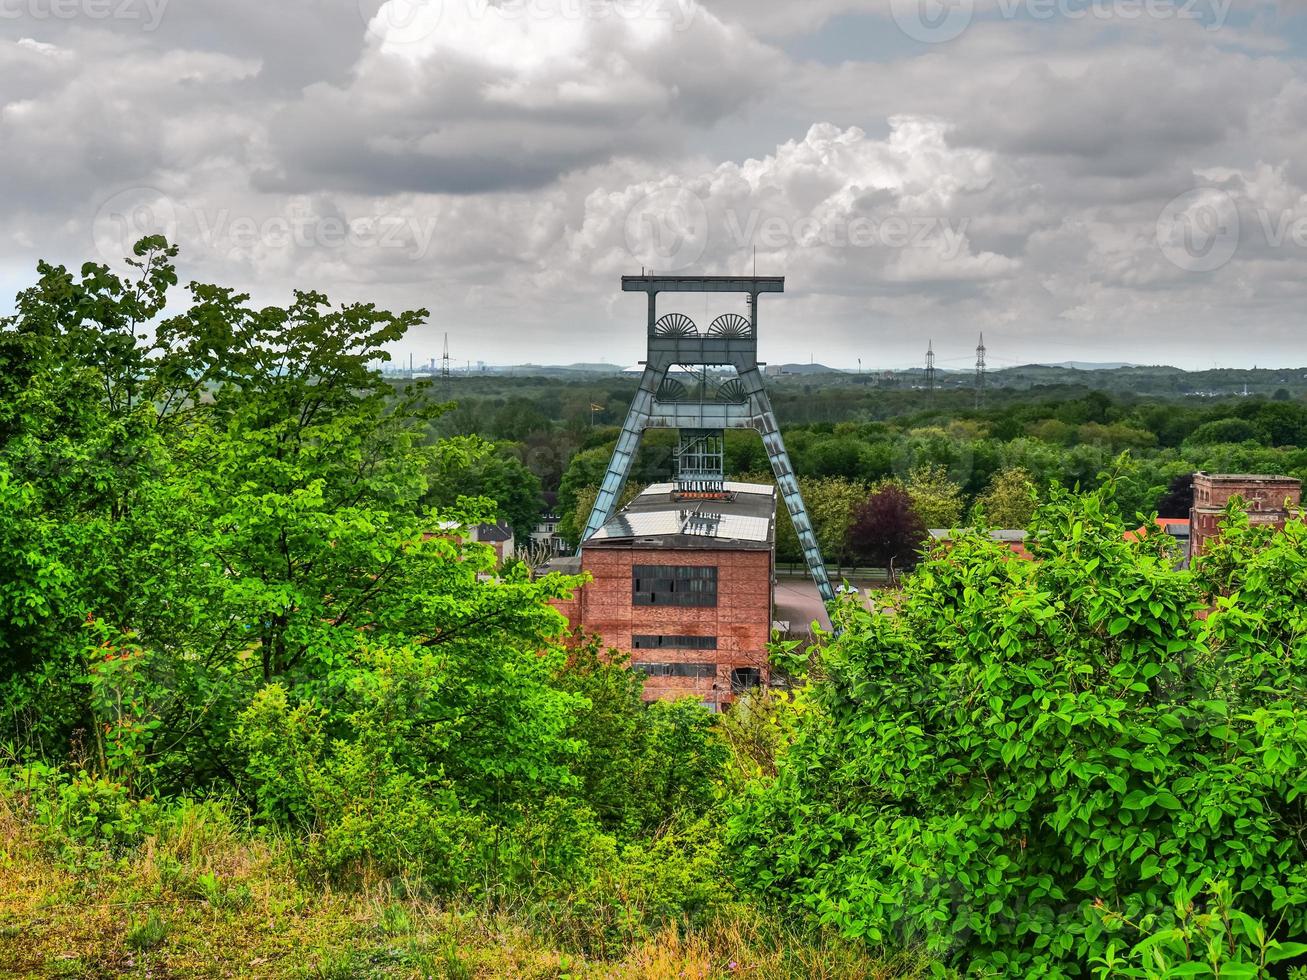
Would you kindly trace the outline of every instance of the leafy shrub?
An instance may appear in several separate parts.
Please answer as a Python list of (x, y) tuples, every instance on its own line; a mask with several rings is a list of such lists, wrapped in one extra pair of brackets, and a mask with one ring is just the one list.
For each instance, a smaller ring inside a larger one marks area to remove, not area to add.
[[(1296, 829), (1304, 825), (1301, 794), (1307, 787), (1307, 643), (1298, 627), (1307, 593), (1307, 530), (1296, 524), (1283, 536), (1250, 542), (1268, 551), (1245, 572), (1224, 561), (1227, 591), (1209, 618), (1201, 578), (1175, 568), (1175, 554), (1161, 534), (1128, 541), (1106, 490), (1082, 497), (1058, 494), (1035, 517), (1030, 544), (1037, 561), (1025, 562), (977, 534), (926, 561), (894, 602), (895, 616), (844, 609), (843, 633), (823, 651), (824, 678), (801, 696), (805, 709), (775, 781), (755, 786), (732, 819), (730, 839), (742, 880), (815, 914), (849, 935), (926, 947), (960, 968), (1010, 974), (1074, 975), (1113, 946), (1124, 921), (1148, 920), (1157, 931), (1174, 925), (1173, 889), (1196, 893), (1209, 881), (1229, 881), (1232, 907), (1274, 925), (1274, 939), (1307, 935), (1307, 847)], [(1227, 555), (1249, 547), (1247, 528), (1230, 529)]]
[(654, 837), (620, 845), (612, 836), (601, 833), (590, 815), (572, 805), (541, 816), (533, 830), (514, 827), (506, 851), (521, 856), (525, 845), (537, 858), (530, 867), (517, 863), (515, 881), (509, 881), (504, 895), (526, 899), (544, 930), (559, 942), (600, 955), (650, 937), (666, 926), (693, 927), (707, 923), (733, 900), (734, 890), (725, 874), (720, 830), (707, 820), (672, 821)]
[(628, 837), (651, 834), (678, 815), (700, 816), (715, 804), (716, 788), (728, 762), (729, 750), (716, 729), (714, 716), (691, 698), (677, 703), (658, 702), (647, 705), (642, 701), (643, 675), (630, 670), (630, 656), (615, 650), (603, 652), (597, 639), (578, 643), (554, 680), (558, 687), (585, 699), (567, 733), (578, 749), (568, 764), (579, 780), (578, 797), (597, 815), (604, 830)]
[(1268, 967), (1307, 954), (1307, 944), (1272, 940), (1263, 923), (1231, 906), (1229, 882), (1218, 882), (1210, 886), (1206, 911), (1202, 910), (1182, 887), (1176, 891), (1173, 924), (1149, 935), (1157, 917), (1151, 914), (1136, 923), (1110, 912), (1105, 914), (1106, 922), (1119, 924), (1144, 936), (1123, 954), (1111, 942), (1106, 953), (1094, 961), (1099, 976), (1159, 980), (1174, 977), (1203, 976), (1233, 978), (1266, 976)]
[(238, 737), (247, 752), (261, 815), (275, 824), (306, 832), (311, 868), (336, 879), (354, 879), (374, 873), (385, 877), (409, 876), (440, 889), (463, 887), (469, 880), (475, 857), (473, 842), (485, 829), (476, 817), (464, 813), (456, 794), (440, 776), (438, 761), (422, 758), (422, 745), (412, 743), (412, 714), (390, 715), (384, 696), (375, 700), (365, 692), (360, 710), (347, 714), (348, 735), (334, 740), (327, 736), (332, 714), (311, 701), (292, 702), (286, 688), (274, 684), (262, 690), (242, 717)]
[(96, 858), (96, 851), (118, 852), (139, 842), (154, 829), (160, 816), (160, 807), (151, 800), (135, 799), (125, 784), (82, 771), (71, 773), (60, 768), (36, 763), (0, 771), (0, 792), (12, 797), (23, 796), (42, 829), (47, 842), (63, 852), (67, 862), (77, 865)]

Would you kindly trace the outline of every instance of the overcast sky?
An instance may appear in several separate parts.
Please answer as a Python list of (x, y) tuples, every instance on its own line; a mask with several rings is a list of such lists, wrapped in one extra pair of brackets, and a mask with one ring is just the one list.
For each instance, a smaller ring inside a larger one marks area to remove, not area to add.
[[(1076, 359), (1203, 366), (1307, 365), (1303, 325), (1307, 310), (1307, 4), (1220, 0), (366, 0), (0, 0), (0, 310), (32, 276), (36, 260), (118, 262), (130, 240), (161, 229), (182, 245), (181, 276), (242, 287), (266, 302), (285, 302), (293, 286), (431, 312), (430, 324), (396, 354), (438, 358), (446, 330), (455, 360), (632, 363), (642, 355), (643, 298), (619, 293), (619, 276), (645, 268), (688, 273), (749, 273), (787, 275), (787, 294), (762, 301), (762, 357), (898, 367), (920, 364), (929, 337), (944, 368), (965, 369), (983, 329), (993, 366)], [(740, 303), (667, 300), (665, 306), (705, 324)]]

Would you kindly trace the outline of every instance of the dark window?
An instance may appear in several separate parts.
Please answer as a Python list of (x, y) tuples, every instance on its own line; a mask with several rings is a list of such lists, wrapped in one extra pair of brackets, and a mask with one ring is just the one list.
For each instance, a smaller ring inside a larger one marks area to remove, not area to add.
[(734, 668), (731, 674), (731, 680), (732, 692), (737, 694), (760, 687), (762, 680), (760, 668)]
[(639, 606), (659, 605), (693, 607), (715, 607), (717, 603), (717, 568), (694, 566), (633, 566), (633, 604)]
[(631, 665), (636, 670), (640, 671), (651, 677), (711, 678), (716, 676), (717, 666), (712, 663), (664, 663), (636, 662)]
[(670, 635), (634, 635), (633, 640), (633, 649), (684, 649), (715, 650), (719, 647), (717, 637)]

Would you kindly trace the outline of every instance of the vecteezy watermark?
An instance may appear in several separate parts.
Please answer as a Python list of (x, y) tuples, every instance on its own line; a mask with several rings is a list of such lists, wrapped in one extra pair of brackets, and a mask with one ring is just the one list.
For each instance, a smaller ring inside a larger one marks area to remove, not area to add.
[(778, 215), (759, 208), (750, 209), (730, 208), (711, 218), (704, 200), (684, 187), (661, 188), (642, 197), (627, 213), (624, 228), (628, 253), (647, 268), (666, 273), (681, 271), (701, 261), (711, 242), (725, 252), (738, 253), (754, 247), (768, 252), (812, 248), (839, 249), (928, 249), (947, 261), (959, 257), (966, 244), (969, 219), (921, 215)]
[(360, 13), (371, 32), (389, 44), (410, 44), (420, 42), (435, 34), (446, 23), (494, 19), (501, 23), (558, 20), (597, 22), (625, 21), (668, 24), (674, 31), (684, 31), (690, 27), (699, 12), (698, 0), (357, 0)]
[(159, 27), (170, 0), (0, 0), (0, 21), (116, 21), (140, 24), (142, 31), (150, 33)]
[(1185, 272), (1208, 273), (1224, 268), (1244, 246), (1261, 255), (1292, 247), (1307, 253), (1307, 215), (1291, 209), (1254, 208), (1247, 201), (1242, 212), (1235, 198), (1220, 188), (1204, 187), (1188, 191), (1171, 200), (1163, 209), (1157, 221), (1156, 240), (1163, 254), (1170, 263)]
[[(1004, 20), (1027, 19), (1035, 21), (1068, 20), (1091, 20), (1109, 22), (1180, 20), (1200, 22), (1209, 30), (1217, 30), (1224, 26), (1234, 0), (994, 0), (992, 8), (987, 3), (985, 10)], [(925, 43), (943, 43), (959, 37), (972, 23), (976, 16), (977, 0), (890, 0), (891, 16), (901, 31), (911, 39)]]
[(358, 0), (358, 9), (369, 31), (388, 44), (411, 44), (420, 42), (436, 33), (440, 26), (444, 10), (443, 0)]
[(844, 215), (821, 217), (812, 215), (789, 218), (765, 214), (756, 208), (745, 215), (733, 210), (727, 211), (723, 222), (729, 245), (738, 248), (754, 246), (771, 251), (794, 247), (802, 248), (859, 249), (883, 248), (890, 249), (920, 248), (933, 250), (946, 259), (957, 258), (966, 242), (966, 232), (970, 222), (968, 218), (951, 219), (937, 216), (892, 214), (881, 217), (865, 215)]
[(373, 214), (347, 218), (337, 215), (320, 215), (305, 211), (257, 217), (223, 208), (211, 209), (195, 207), (179, 202), (155, 188), (142, 187), (123, 190), (107, 200), (96, 213), (91, 232), (99, 255), (106, 262), (119, 262), (143, 236), (162, 235), (173, 243), (196, 246), (221, 254), (318, 249), (391, 249), (415, 261), (427, 257), (438, 229), (438, 219), (393, 213)]
[(148, 236), (162, 235), (170, 242), (177, 242), (180, 224), (178, 207), (171, 197), (156, 188), (134, 187), (119, 191), (105, 201), (98, 210), (90, 228), (96, 250), (105, 262), (117, 262), (129, 254), (137, 241)]
[(1164, 256), (1179, 269), (1190, 272), (1212, 272), (1225, 266), (1234, 256), (1239, 247), (1241, 232), (1241, 221), (1237, 204), (1229, 194), (1217, 188), (1195, 188), (1172, 199), (1163, 209), (1157, 220), (1156, 240)]
[(692, 266), (702, 258), (708, 243), (709, 224), (707, 208), (699, 196), (684, 188), (664, 188), (645, 195), (627, 212), (624, 229), (627, 248), (631, 255), (647, 268), (665, 272), (675, 272)]

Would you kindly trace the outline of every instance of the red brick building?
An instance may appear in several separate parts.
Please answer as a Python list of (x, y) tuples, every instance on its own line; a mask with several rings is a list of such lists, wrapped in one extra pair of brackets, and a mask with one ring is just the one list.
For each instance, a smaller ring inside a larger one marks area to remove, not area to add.
[(772, 631), (776, 494), (772, 486), (728, 482), (718, 499), (678, 493), (673, 484), (652, 485), (583, 544), (579, 558), (558, 560), (551, 567), (587, 572), (594, 580), (579, 590), (573, 602), (557, 604), (573, 627), (601, 636), (604, 646), (630, 652), (633, 666), (647, 674), (646, 700), (694, 697), (716, 711), (730, 703), (737, 694), (768, 680), (767, 646)]
[(1301, 483), (1298, 479), (1280, 476), (1244, 475), (1211, 475), (1199, 472), (1194, 477), (1194, 501), (1190, 522), (1191, 536), (1190, 555), (1195, 558), (1205, 553), (1208, 542), (1218, 536), (1224, 509), (1235, 495), (1241, 498), (1252, 523), (1272, 524), (1282, 529), (1291, 514), (1301, 504)]

